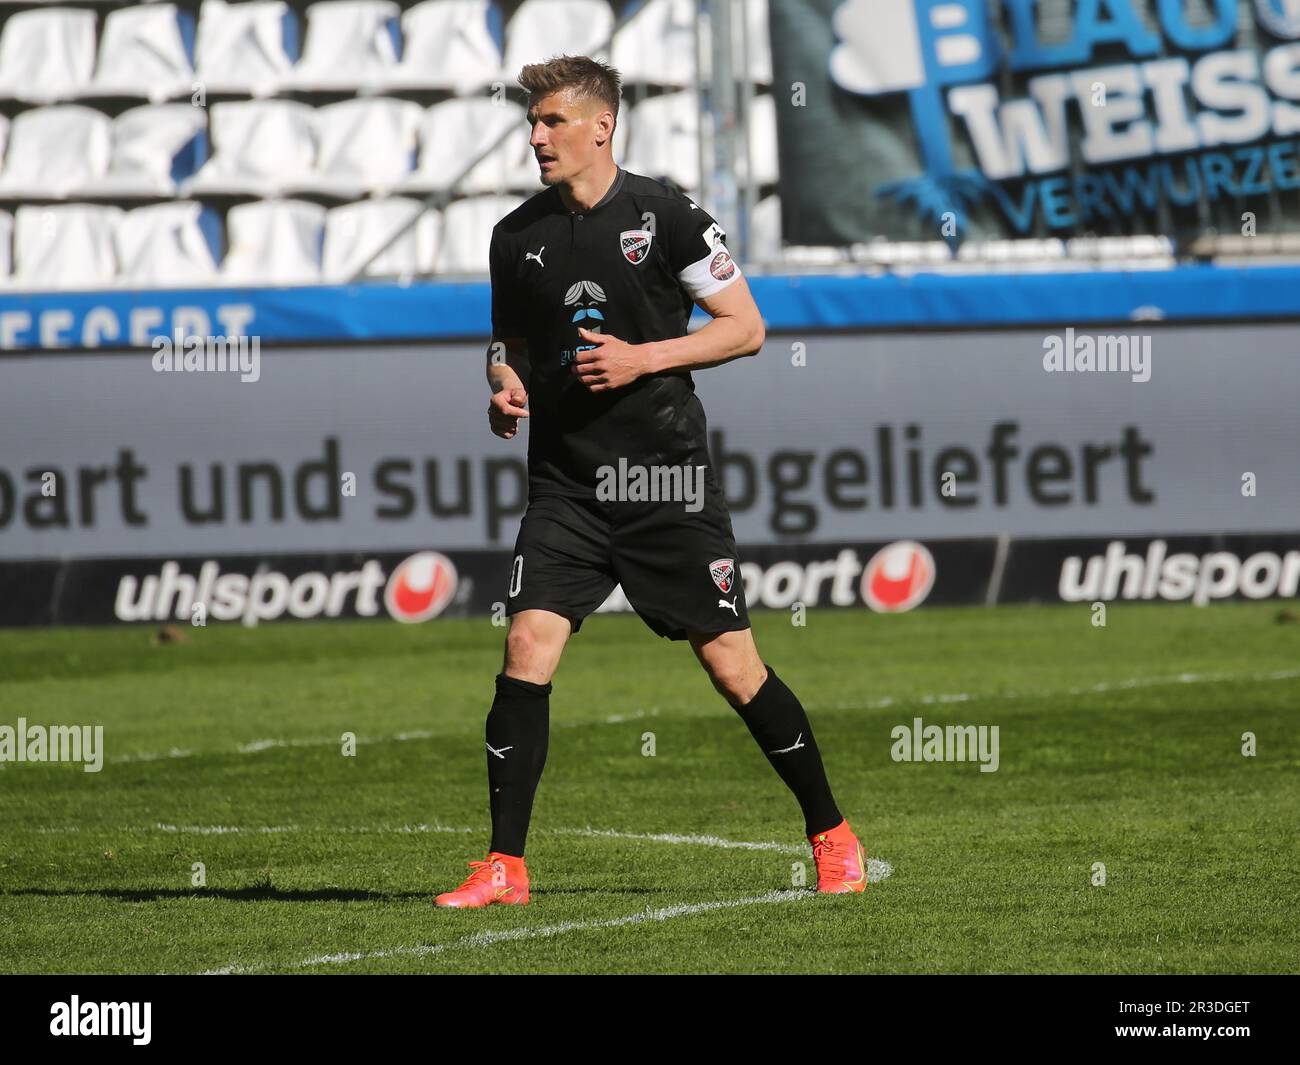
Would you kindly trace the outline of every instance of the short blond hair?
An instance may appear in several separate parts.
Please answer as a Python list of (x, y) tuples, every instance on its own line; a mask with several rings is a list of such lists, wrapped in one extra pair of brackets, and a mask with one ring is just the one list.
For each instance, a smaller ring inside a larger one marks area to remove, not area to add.
[(613, 113), (616, 127), (621, 93), (621, 75), (614, 67), (586, 56), (559, 55), (540, 63), (524, 65), (518, 77), (518, 84), (532, 96), (543, 96), (565, 89), (574, 89), (580, 97), (598, 100)]

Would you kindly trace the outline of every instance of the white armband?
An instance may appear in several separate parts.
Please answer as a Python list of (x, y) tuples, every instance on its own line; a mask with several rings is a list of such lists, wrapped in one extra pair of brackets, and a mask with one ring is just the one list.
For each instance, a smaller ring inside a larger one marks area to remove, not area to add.
[(703, 257), (680, 272), (677, 278), (694, 300), (709, 296), (727, 287), (742, 275), (739, 266), (730, 255), (724, 244), (719, 242)]

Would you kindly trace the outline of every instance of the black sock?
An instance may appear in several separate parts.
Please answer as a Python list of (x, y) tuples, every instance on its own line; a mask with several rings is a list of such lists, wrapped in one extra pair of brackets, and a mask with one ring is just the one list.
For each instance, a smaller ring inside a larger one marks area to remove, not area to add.
[(807, 715), (797, 698), (766, 663), (768, 677), (752, 700), (737, 710), (773, 767), (798, 800), (805, 819), (805, 834), (811, 836), (838, 825), (843, 818), (835, 803)]
[(552, 684), (540, 685), (508, 677), (503, 673), (496, 677), (496, 695), (486, 722), (487, 759), (492, 830), (490, 850), (522, 858), (535, 794), (546, 760), (549, 736), (549, 696)]

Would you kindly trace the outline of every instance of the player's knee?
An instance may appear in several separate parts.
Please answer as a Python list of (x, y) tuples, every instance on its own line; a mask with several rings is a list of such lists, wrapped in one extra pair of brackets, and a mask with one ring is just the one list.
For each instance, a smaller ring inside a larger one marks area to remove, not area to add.
[(515, 620), (512, 624), (506, 640), (505, 671), (509, 676), (539, 684), (549, 683), (557, 662), (559, 648), (547, 633), (541, 631), (535, 626)]
[(757, 692), (760, 682), (759, 674), (747, 663), (736, 657), (730, 657), (718, 660), (707, 661), (704, 666), (716, 690), (734, 706), (743, 705), (751, 700)]
[(533, 671), (538, 664), (540, 656), (540, 642), (535, 634), (528, 627), (514, 624), (506, 637), (506, 664), (511, 675), (519, 676), (519, 670)]

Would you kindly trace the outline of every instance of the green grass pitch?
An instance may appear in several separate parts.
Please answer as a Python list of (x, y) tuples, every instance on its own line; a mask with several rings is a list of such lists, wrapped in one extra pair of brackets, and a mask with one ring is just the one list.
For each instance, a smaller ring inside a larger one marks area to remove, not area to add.
[[(823, 896), (793, 886), (797, 862), (816, 880), (798, 809), (734, 713), (714, 692), (686, 646), (658, 639), (633, 616), (596, 615), (570, 644), (554, 683), (550, 752), (529, 839), (532, 904), (455, 913), (432, 908), (433, 894), (457, 885), (488, 848), (484, 725), (505, 632), (486, 619), (423, 624), (331, 623), (185, 629), (186, 642), (155, 646), (150, 628), (23, 630), (0, 633), (0, 724), (103, 724), (106, 762), (97, 775), (72, 764), (3, 764), (0, 778), (0, 971), (49, 973), (202, 972), (1022, 972), (1135, 973), (1300, 971), (1300, 629), (1272, 604), (1110, 605), (1106, 627), (1094, 627), (1089, 606), (927, 609), (901, 616), (815, 610), (802, 628), (780, 613), (756, 613), (758, 647), (807, 706), (838, 800), (869, 851), (892, 871), (858, 896)], [(895, 763), (890, 730), (918, 716), (927, 724), (998, 725), (1000, 769), (982, 774), (975, 763)], [(356, 733), (356, 756), (343, 756), (340, 736)], [(1244, 732), (1256, 735), (1256, 756), (1242, 755)], [(192, 886), (194, 863), (205, 867), (206, 887)]]

